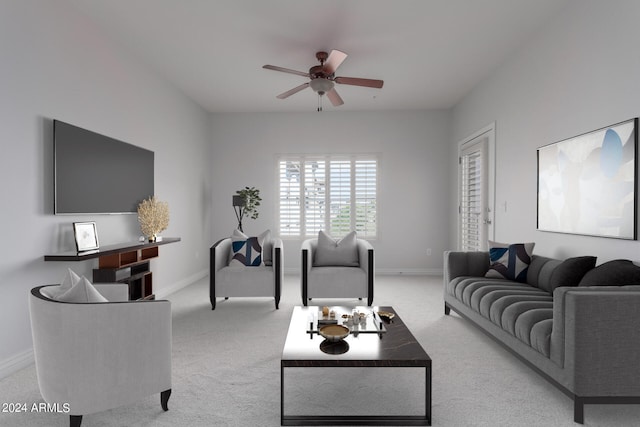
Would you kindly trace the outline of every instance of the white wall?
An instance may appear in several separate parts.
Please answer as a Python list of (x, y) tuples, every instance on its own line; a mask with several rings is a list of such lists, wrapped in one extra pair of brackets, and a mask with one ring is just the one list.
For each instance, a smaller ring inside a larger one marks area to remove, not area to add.
[(101, 245), (137, 240), (140, 233), (136, 215), (53, 216), (52, 119), (59, 119), (155, 151), (155, 195), (169, 203), (171, 218), (169, 229), (163, 235), (181, 237), (183, 241), (160, 247), (160, 257), (152, 261), (154, 291), (161, 295), (208, 273), (207, 238), (210, 234), (207, 201), (209, 174), (208, 163), (210, 140), (209, 115), (148, 69), (101, 35), (97, 27), (62, 2), (27, 0), (3, 1), (0, 16), (0, 94), (1, 147), (0, 168), (0, 214), (3, 243), (0, 250), (0, 376), (31, 360), (31, 334), (27, 300), (28, 291), (34, 286), (59, 282), (68, 266), (89, 277), (97, 262), (44, 262), (43, 255), (74, 249), (71, 225), (73, 221), (96, 220)]
[[(640, 57), (638, 53), (640, 2), (633, 0), (574, 0), (527, 45), (521, 48), (459, 104), (453, 109), (450, 165), (457, 161), (456, 142), (491, 122), (496, 121), (496, 156), (497, 170), (495, 230), (498, 242), (536, 241), (535, 253), (550, 256), (564, 257), (590, 254), (598, 256), (598, 263), (617, 258), (638, 259), (640, 250), (639, 242), (541, 232), (536, 230), (536, 148), (551, 143), (640, 115)], [(454, 167), (450, 171), (450, 192), (456, 193)], [(455, 235), (452, 230), (450, 246), (455, 248)], [(454, 212), (455, 201), (449, 208)]]
[[(344, 112), (329, 109), (323, 112), (268, 114), (212, 114), (213, 149), (211, 162), (212, 172), (213, 216), (212, 243), (222, 237), (228, 236), (236, 225), (235, 217), (231, 206), (231, 196), (246, 185), (260, 188), (263, 201), (259, 219), (243, 222), (245, 232), (256, 234), (269, 227), (276, 232), (276, 155), (286, 153), (380, 153), (379, 224), (379, 238), (372, 242), (376, 249), (376, 267), (379, 272), (438, 272), (442, 270), (442, 252), (448, 244), (447, 226), (448, 220), (447, 154), (449, 137), (449, 113), (444, 111)], [(299, 271), (301, 239), (285, 241), (285, 269)], [(432, 248), (432, 255), (427, 257), (427, 248)]]

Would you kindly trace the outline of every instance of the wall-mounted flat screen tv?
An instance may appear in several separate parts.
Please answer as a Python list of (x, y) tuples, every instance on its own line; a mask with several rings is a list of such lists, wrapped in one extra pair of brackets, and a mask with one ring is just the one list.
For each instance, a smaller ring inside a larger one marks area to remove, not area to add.
[(143, 200), (154, 195), (154, 152), (54, 119), (54, 214), (117, 214), (136, 213), (138, 204)]

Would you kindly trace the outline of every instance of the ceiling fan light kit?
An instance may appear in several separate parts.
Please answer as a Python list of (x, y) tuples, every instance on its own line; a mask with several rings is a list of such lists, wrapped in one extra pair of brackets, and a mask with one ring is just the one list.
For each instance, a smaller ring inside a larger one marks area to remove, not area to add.
[(263, 68), (297, 75), (309, 78), (310, 81), (287, 91), (277, 95), (277, 99), (285, 99), (292, 95), (309, 87), (318, 94), (318, 106), (317, 111), (322, 111), (322, 96), (326, 94), (327, 97), (334, 107), (345, 103), (335, 89), (335, 84), (342, 84), (374, 88), (382, 88), (383, 84), (382, 80), (367, 79), (348, 77), (335, 77), (335, 72), (346, 58), (347, 54), (337, 50), (332, 50), (330, 54), (326, 52), (320, 51), (316, 53), (316, 59), (321, 63), (311, 67), (308, 73), (277, 66), (269, 65), (264, 65)]

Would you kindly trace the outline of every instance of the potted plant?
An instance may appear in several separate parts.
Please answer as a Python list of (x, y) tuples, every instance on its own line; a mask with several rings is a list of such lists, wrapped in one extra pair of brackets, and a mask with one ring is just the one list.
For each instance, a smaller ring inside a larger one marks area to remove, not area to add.
[(258, 208), (262, 199), (260, 196), (260, 190), (254, 187), (248, 187), (248, 186), (243, 189), (236, 191), (236, 195), (233, 196), (233, 206), (238, 222), (238, 228), (241, 232), (243, 231), (242, 224), (243, 217), (248, 217), (252, 219), (257, 219), (259, 215)]

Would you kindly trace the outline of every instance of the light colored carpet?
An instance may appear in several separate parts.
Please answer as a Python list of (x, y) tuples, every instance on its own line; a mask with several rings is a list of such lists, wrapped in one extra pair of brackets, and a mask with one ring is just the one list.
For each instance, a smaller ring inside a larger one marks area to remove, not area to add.
[[(301, 304), (298, 276), (286, 276), (280, 310), (276, 310), (271, 299), (220, 299), (215, 311), (211, 310), (208, 294), (208, 278), (171, 295), (173, 314), (173, 391), (167, 412), (161, 411), (158, 394), (125, 406), (84, 417), (83, 426), (280, 426), (280, 357), (293, 306)], [(380, 276), (376, 282), (375, 304), (393, 306), (433, 360), (433, 426), (574, 426), (572, 401), (458, 315), (443, 316), (442, 277), (416, 276)], [(0, 403), (25, 403), (29, 406), (41, 401), (34, 366), (30, 366), (0, 381)], [(585, 426), (640, 426), (640, 405), (586, 405), (585, 410)], [(0, 413), (0, 426), (68, 426), (68, 418), (65, 414), (45, 413)], [(358, 301), (340, 301), (344, 305), (357, 305)]]

